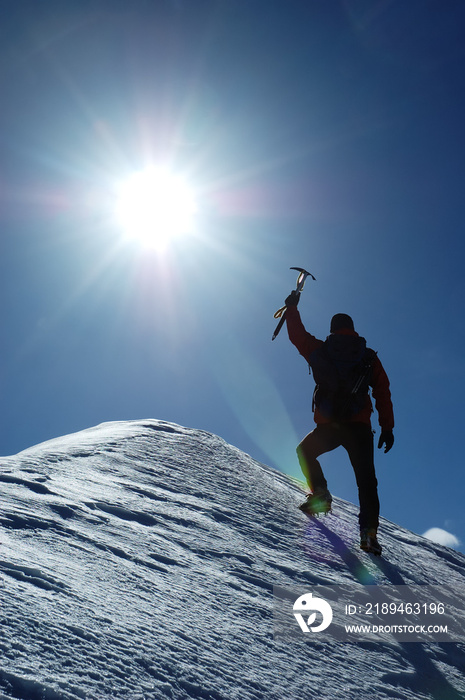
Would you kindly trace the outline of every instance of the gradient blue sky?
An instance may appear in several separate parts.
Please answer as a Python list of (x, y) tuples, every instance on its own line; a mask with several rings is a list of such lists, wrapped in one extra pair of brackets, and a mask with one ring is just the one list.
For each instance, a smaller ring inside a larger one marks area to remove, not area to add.
[[(47, 439), (107, 421), (154, 417), (212, 431), (258, 459), (299, 477), (295, 445), (312, 428), (311, 399), (313, 385), (305, 363), (290, 344), (285, 331), (272, 344), (273, 314), (296, 283), (291, 266), (306, 266), (318, 279), (308, 282), (299, 305), (307, 328), (324, 339), (334, 312), (350, 313), (358, 330), (377, 351), (390, 377), (396, 418), (395, 446), (389, 454), (376, 453), (383, 516), (417, 532), (439, 526), (465, 542), (464, 408), (465, 386), (463, 301), (465, 133), (465, 6), (462, 0), (307, 0), (131, 0), (50, 0), (45, 3), (0, 1), (0, 122), (1, 454), (10, 454)], [(198, 194), (196, 233), (159, 253), (124, 244), (111, 214), (114, 183), (148, 163), (166, 162), (189, 179)], [(333, 494), (357, 502), (353, 473), (345, 453), (341, 449), (321, 459)]]

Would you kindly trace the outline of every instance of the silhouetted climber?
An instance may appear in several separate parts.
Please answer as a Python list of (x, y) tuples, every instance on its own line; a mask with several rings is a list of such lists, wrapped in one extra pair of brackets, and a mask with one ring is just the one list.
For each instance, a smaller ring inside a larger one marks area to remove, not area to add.
[(303, 512), (312, 515), (331, 510), (332, 499), (318, 457), (340, 446), (345, 447), (355, 473), (358, 488), (360, 507), (359, 517), (360, 533), (360, 547), (366, 551), (381, 555), (381, 547), (377, 539), (377, 531), (379, 523), (379, 503), (374, 461), (373, 434), (370, 417), (373, 409), (369, 393), (370, 387), (378, 414), (381, 431), (378, 447), (385, 446), (385, 453), (390, 450), (394, 442), (394, 418), (388, 377), (376, 353), (367, 347), (365, 339), (356, 333), (351, 317), (345, 314), (337, 314), (331, 319), (330, 334), (324, 342), (306, 331), (297, 308), (300, 294), (294, 290), (286, 300), (286, 318), (289, 338), (308, 363), (313, 373), (316, 385), (313, 400), (314, 419), (317, 427), (305, 437), (297, 448), (299, 462), (311, 492), (300, 507)]

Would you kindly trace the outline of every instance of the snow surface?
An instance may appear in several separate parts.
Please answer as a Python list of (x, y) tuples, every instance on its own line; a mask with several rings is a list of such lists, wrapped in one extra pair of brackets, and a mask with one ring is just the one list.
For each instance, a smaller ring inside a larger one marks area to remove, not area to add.
[(296, 507), (303, 495), (288, 477), (256, 461), (215, 435), (156, 420), (110, 423), (47, 442), (0, 461), (0, 700), (15, 698), (38, 700), (174, 699), (232, 700), (293, 699), (457, 700), (465, 697), (465, 643), (430, 644), (365, 642), (344, 645), (333, 640), (285, 642), (273, 639), (273, 586), (435, 584), (445, 581), (457, 590), (464, 590), (465, 556), (383, 520), (379, 535), (385, 549), (384, 558), (371, 557), (358, 549), (356, 507), (336, 498), (333, 515), (310, 521)]

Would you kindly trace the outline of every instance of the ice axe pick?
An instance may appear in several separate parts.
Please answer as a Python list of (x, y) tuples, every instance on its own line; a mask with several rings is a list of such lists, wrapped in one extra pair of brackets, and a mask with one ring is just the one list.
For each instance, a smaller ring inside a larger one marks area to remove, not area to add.
[[(304, 269), (299, 267), (291, 267), (290, 269), (298, 271), (299, 275), (297, 279), (296, 287), (295, 291), (299, 293), (303, 290), (307, 277), (310, 276), (314, 280), (316, 279), (311, 273)], [(286, 315), (287, 307), (283, 306), (275, 312), (274, 317), (276, 319), (280, 319), (278, 324), (273, 334), (272, 339), (273, 340), (277, 337), (284, 323)]]

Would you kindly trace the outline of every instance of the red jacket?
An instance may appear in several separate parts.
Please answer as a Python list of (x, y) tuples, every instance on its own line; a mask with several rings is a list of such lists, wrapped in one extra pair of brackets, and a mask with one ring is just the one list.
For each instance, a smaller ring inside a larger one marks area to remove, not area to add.
[[(373, 366), (372, 380), (370, 384), (379, 420), (379, 424), (382, 430), (392, 430), (394, 426), (393, 406), (392, 405), (389, 380), (380, 360), (376, 356)], [(290, 340), (307, 362), (312, 352), (322, 345), (324, 341), (319, 339), (307, 332), (303, 324), (297, 307), (291, 305), (287, 310), (286, 315), (287, 327)], [(373, 409), (370, 397), (367, 393), (367, 401), (364, 409), (350, 419), (350, 422), (363, 422), (371, 425), (370, 417)], [(324, 416), (315, 407), (314, 419), (317, 424), (331, 422)], [(338, 333), (358, 335), (355, 331), (344, 329)]]

